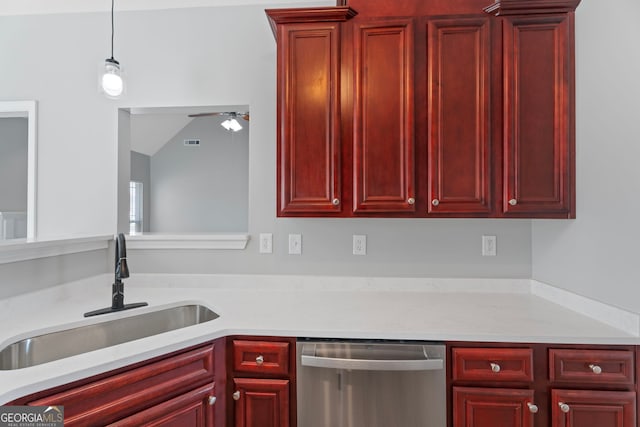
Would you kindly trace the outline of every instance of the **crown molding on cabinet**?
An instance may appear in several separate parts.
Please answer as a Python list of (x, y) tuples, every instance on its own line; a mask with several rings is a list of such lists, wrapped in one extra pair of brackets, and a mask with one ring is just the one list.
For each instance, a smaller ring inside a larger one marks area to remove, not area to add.
[(498, 0), (493, 4), (484, 8), (485, 13), (493, 14), (497, 16), (508, 15), (546, 14), (551, 13), (565, 13), (575, 11), (581, 0)]

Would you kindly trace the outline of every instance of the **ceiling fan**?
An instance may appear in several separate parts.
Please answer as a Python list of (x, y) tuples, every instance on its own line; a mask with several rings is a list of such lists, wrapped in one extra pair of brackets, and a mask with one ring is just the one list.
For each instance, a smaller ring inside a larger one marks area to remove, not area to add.
[(248, 111), (246, 112), (210, 112), (193, 114), (189, 114), (188, 117), (195, 117), (216, 116), (227, 116), (231, 118), (241, 118), (247, 121), (251, 120), (250, 119), (250, 115)]

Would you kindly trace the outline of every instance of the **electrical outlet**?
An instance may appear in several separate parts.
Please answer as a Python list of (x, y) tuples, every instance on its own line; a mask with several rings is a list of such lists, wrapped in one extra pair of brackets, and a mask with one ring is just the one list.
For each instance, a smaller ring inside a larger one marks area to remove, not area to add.
[(353, 235), (353, 246), (352, 251), (353, 255), (366, 255), (366, 235)]
[(261, 233), (259, 237), (259, 252), (265, 254), (269, 254), (273, 252), (272, 239), (272, 233)]
[(482, 235), (482, 256), (496, 256), (497, 252), (497, 241), (496, 236), (492, 235)]
[(292, 255), (300, 255), (302, 250), (301, 234), (289, 234), (289, 242), (288, 253)]

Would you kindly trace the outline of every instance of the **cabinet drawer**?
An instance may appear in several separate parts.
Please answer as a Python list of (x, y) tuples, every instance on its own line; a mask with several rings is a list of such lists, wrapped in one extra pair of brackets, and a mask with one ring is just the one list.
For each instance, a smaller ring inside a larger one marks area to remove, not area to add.
[(549, 377), (552, 382), (561, 383), (591, 383), (621, 385), (629, 385), (634, 383), (634, 356), (631, 350), (593, 350), (571, 349), (549, 349)]
[(255, 341), (233, 340), (233, 365), (236, 372), (271, 374), (278, 375), (289, 375), (289, 358), (290, 346), (288, 342)]
[(452, 348), (453, 381), (494, 381), (527, 382), (533, 381), (533, 354), (532, 349), (520, 348)]
[(105, 425), (166, 401), (213, 380), (214, 368), (213, 345), (209, 345), (174, 356), (109, 377), (26, 403), (31, 406), (63, 405), (65, 410), (65, 426), (82, 426)]

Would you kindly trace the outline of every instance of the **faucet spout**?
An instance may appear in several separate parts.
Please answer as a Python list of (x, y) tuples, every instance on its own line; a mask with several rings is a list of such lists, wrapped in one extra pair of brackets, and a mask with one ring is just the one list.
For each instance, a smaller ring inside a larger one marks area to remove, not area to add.
[(110, 307), (89, 312), (84, 314), (85, 317), (115, 312), (149, 305), (145, 302), (140, 303), (124, 304), (124, 284), (122, 279), (129, 277), (129, 270), (127, 260), (125, 237), (123, 233), (118, 233), (115, 243), (115, 247), (114, 282), (112, 286), (112, 303)]

